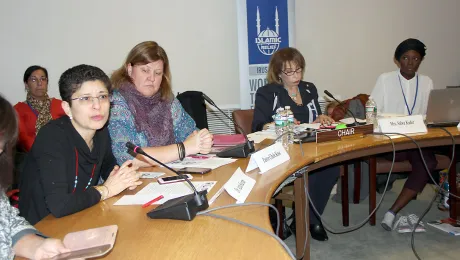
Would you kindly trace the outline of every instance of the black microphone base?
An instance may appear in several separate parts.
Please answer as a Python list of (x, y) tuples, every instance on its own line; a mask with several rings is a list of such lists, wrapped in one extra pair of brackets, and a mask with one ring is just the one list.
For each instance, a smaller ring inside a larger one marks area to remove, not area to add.
[(347, 124), (346, 125), (347, 127), (351, 127), (364, 125), (367, 123), (363, 122), (364, 123), (353, 122), (355, 123)]
[(200, 199), (201, 197), (202, 205), (198, 206), (195, 200), (195, 195), (194, 193), (177, 198), (169, 200), (155, 209), (147, 213), (147, 217), (154, 219), (166, 219), (185, 220), (192, 221), (198, 212), (206, 209), (209, 207), (207, 197), (207, 189), (202, 191), (198, 192)]
[(241, 144), (233, 146), (216, 154), (218, 157), (227, 158), (231, 157), (236, 158), (246, 158), (252, 153), (255, 151), (253, 142), (252, 144), (251, 142), (251, 147), (249, 147), (248, 143), (243, 143), (245, 144)]

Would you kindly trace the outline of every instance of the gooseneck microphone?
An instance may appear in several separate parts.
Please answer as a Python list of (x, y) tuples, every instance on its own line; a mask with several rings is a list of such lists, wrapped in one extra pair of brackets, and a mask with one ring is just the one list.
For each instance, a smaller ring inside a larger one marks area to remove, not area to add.
[(246, 141), (246, 143), (237, 145), (229, 148), (225, 150), (218, 153), (217, 154), (218, 157), (226, 157), (245, 158), (249, 156), (249, 154), (255, 152), (254, 143), (254, 142), (249, 140), (246, 133), (243, 128), (239, 125), (230, 117), (219, 108), (206, 94), (202, 93), (202, 97), (210, 104), (218, 109), (220, 113), (221, 113), (226, 117), (229, 119), (236, 125), (243, 135)]
[(166, 219), (191, 220), (195, 217), (197, 212), (207, 209), (209, 207), (207, 197), (207, 191), (206, 189), (202, 191), (198, 192), (192, 182), (182, 174), (178, 172), (161, 162), (146, 153), (139, 147), (128, 141), (126, 144), (128, 151), (143, 155), (154, 161), (173, 172), (185, 180), (190, 186), (193, 190), (193, 194), (186, 195), (173, 199), (167, 201), (163, 204), (159, 206), (155, 209), (147, 213), (148, 216), (153, 219)]
[(350, 125), (353, 126), (358, 126), (360, 125), (357, 120), (355, 116), (352, 111), (344, 106), (342, 102), (336, 99), (328, 90), (324, 90), (324, 93), (331, 98), (337, 102), (338, 102), (338, 106), (339, 104), (342, 108), (347, 110), (352, 116), (354, 120), (354, 123)]

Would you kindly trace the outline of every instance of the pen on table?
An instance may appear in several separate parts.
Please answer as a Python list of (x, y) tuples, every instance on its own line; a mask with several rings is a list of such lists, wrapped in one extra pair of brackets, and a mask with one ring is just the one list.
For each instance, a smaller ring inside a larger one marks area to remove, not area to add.
[(165, 196), (161, 195), (156, 198), (142, 205), (142, 209), (143, 208), (147, 207), (156, 202), (164, 198), (164, 197)]

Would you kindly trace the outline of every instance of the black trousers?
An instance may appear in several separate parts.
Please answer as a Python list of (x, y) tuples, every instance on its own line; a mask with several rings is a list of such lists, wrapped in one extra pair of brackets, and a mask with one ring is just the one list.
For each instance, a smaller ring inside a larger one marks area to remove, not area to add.
[[(426, 170), (419, 152), (418, 150), (411, 150), (407, 151), (396, 152), (395, 162), (408, 161), (412, 167), (412, 171), (409, 175), (404, 187), (410, 189), (419, 193), (422, 192), (425, 186), (430, 179), (430, 178)], [(428, 168), (432, 172), (435, 170), (438, 162), (437, 162), (434, 151), (430, 149), (422, 149), (422, 153)], [(386, 159), (392, 160), (392, 154), (390, 155), (386, 155)]]
[[(338, 179), (340, 175), (340, 166), (334, 166), (321, 169), (309, 173), (308, 180), (308, 191), (312, 201), (319, 214), (322, 215), (329, 199), (332, 190)], [(313, 209), (310, 203), (309, 212), (309, 216), (310, 224), (319, 224), (321, 223), (320, 219)]]

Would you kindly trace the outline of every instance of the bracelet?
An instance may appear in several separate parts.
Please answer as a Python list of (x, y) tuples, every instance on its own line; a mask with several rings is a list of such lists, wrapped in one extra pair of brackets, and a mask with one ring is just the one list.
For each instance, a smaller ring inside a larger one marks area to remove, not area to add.
[(186, 152), (185, 147), (182, 141), (181, 143), (180, 141), (179, 146), (181, 147), (181, 151), (180, 160), (183, 160), (186, 156)]
[[(101, 197), (101, 201), (102, 201), (107, 199), (109, 195), (109, 191), (108, 187), (104, 185), (99, 185), (101, 186), (94, 186), (95, 189), (100, 193)], [(102, 187), (106, 188), (107, 189), (107, 193), (104, 197), (104, 190), (103, 192)]]

